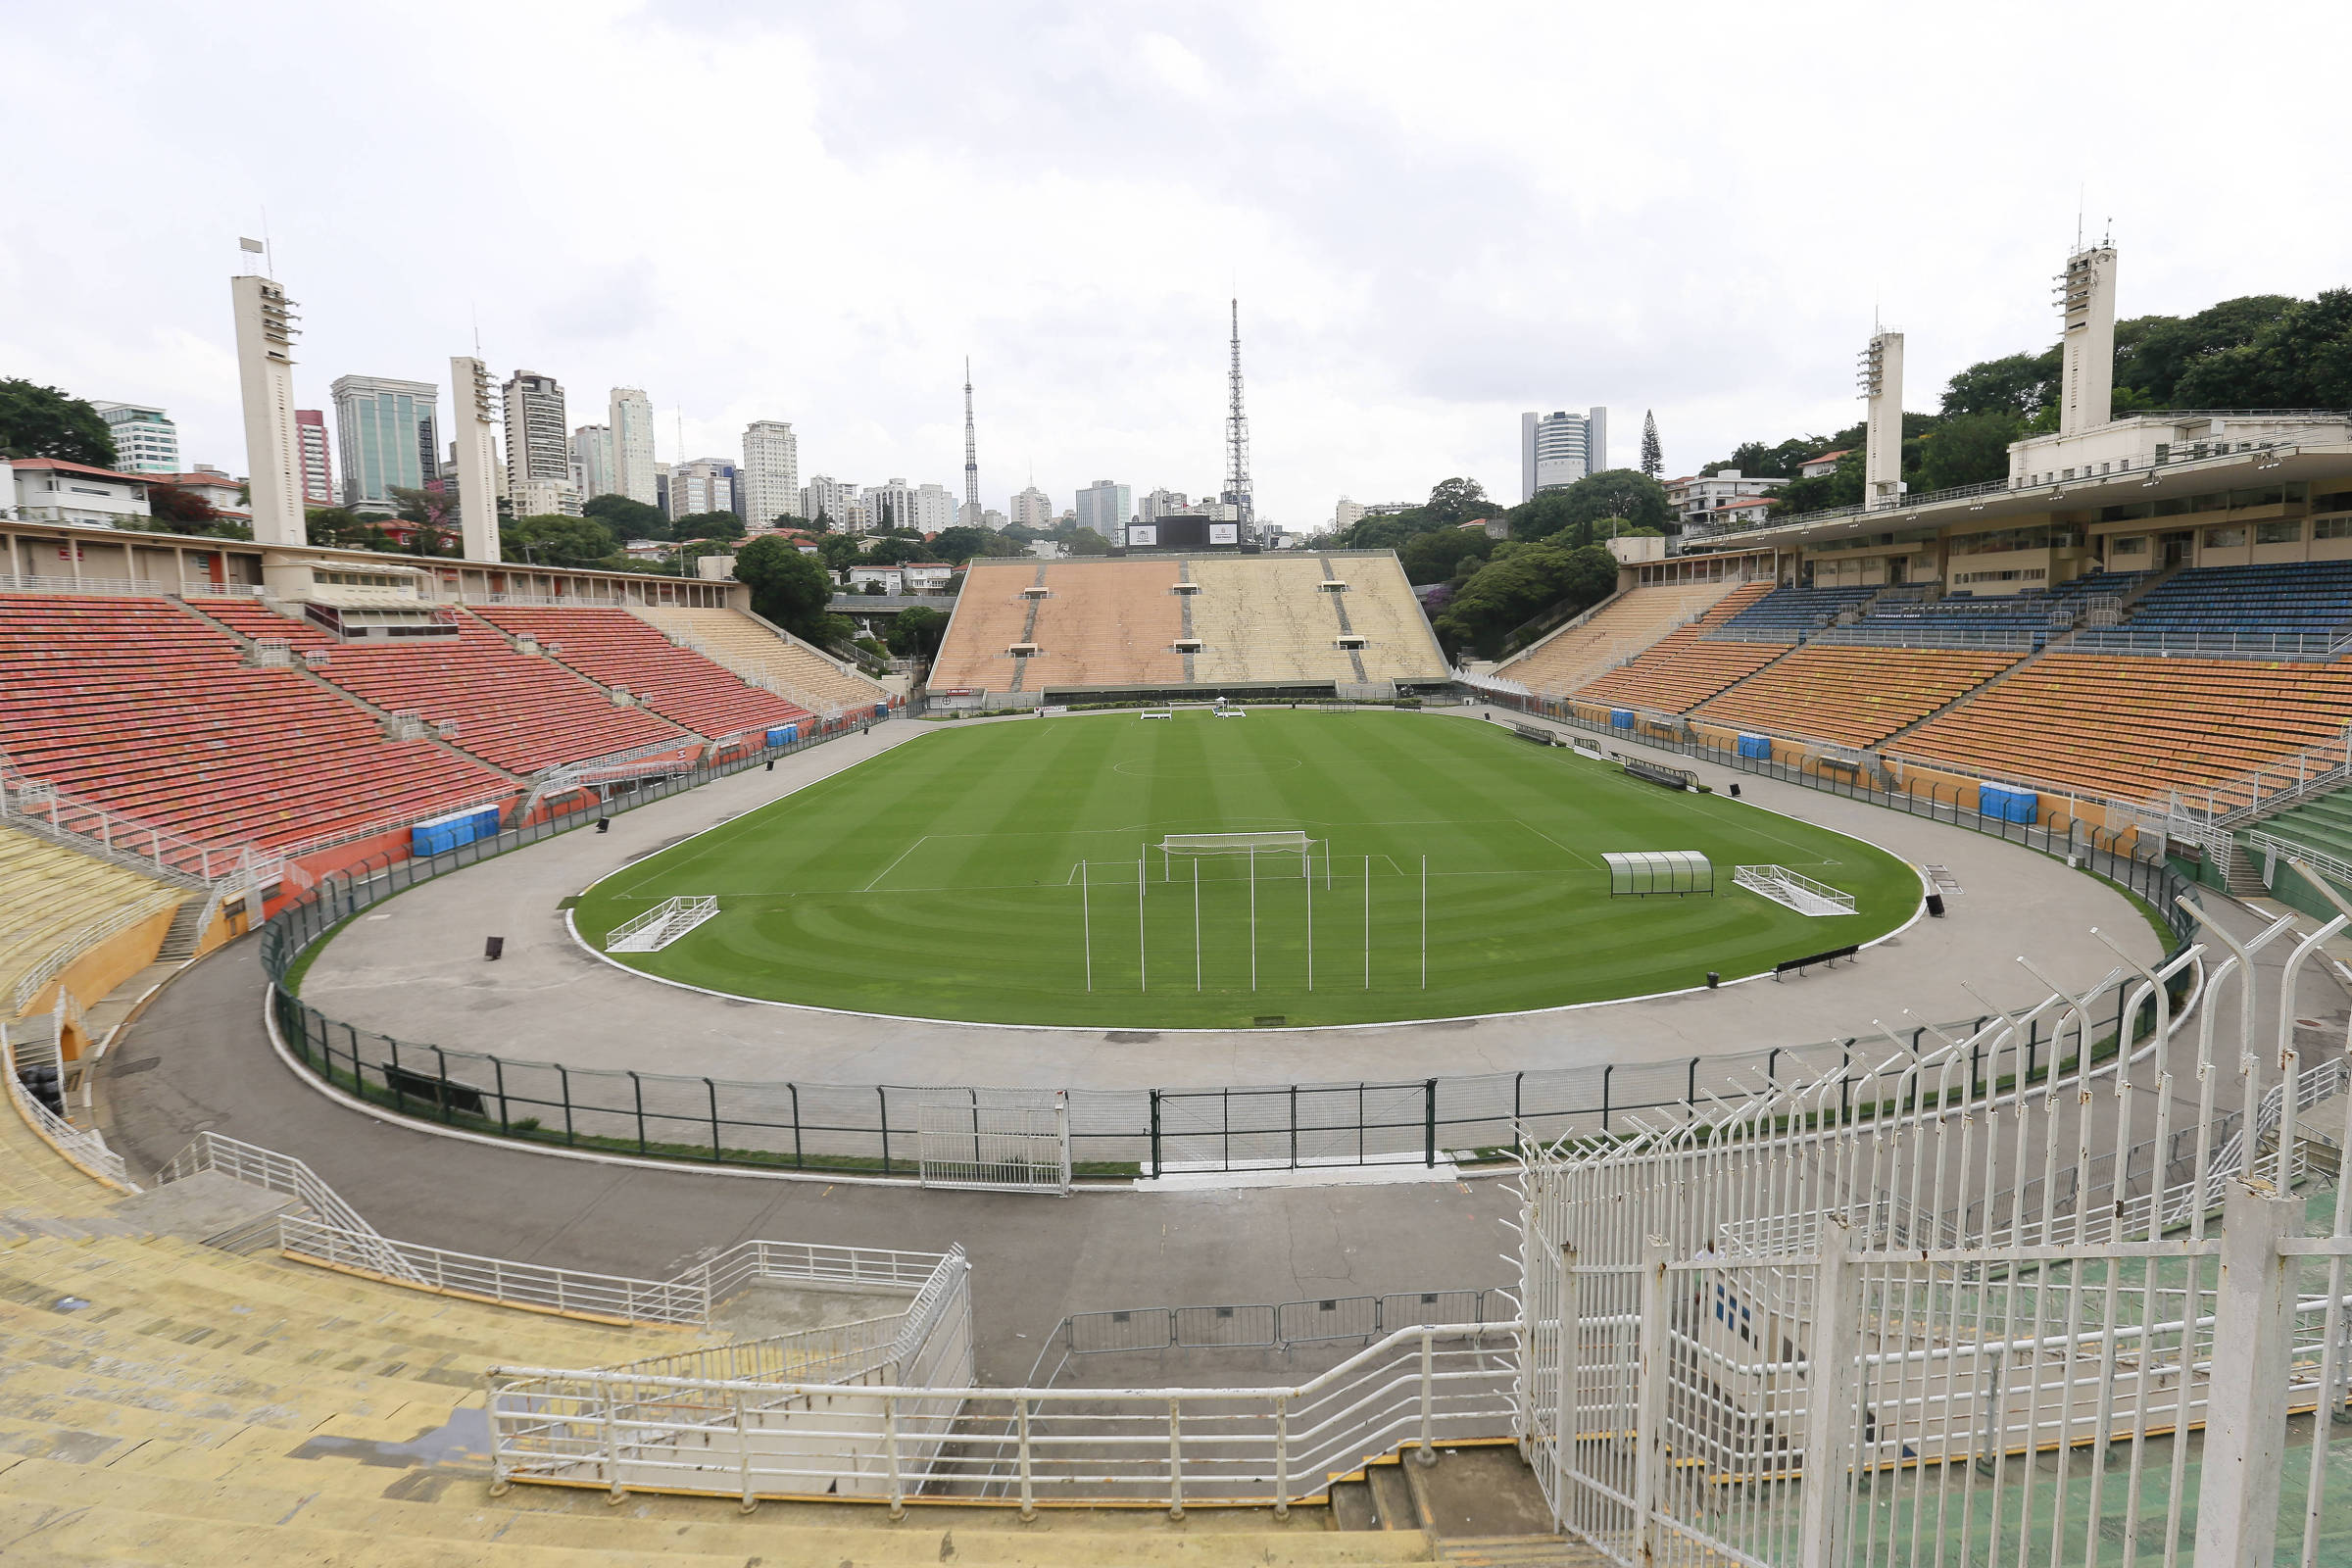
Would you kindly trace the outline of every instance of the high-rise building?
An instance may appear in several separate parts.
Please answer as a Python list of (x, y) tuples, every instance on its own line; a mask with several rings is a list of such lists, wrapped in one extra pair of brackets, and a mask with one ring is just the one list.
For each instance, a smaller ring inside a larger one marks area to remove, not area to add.
[(668, 479), (669, 510), (673, 519), (706, 513), (736, 511), (736, 479), (739, 471), (734, 464), (717, 458), (681, 462), (670, 468)]
[[(463, 558), (477, 561), (497, 561), (502, 556), (498, 502), (500, 495), (514, 496), (513, 475), (499, 465), (497, 447), (498, 410), (488, 366), (478, 357), (463, 356), (450, 359), (453, 396), (450, 465), (442, 488), (453, 478), (458, 495)], [(543, 514), (538, 508), (515, 515)]]
[(518, 517), (551, 515), (577, 516), (582, 514), (582, 503), (570, 480), (566, 479), (526, 479), (512, 488), (513, 513)]
[(336, 442), (340, 454), (342, 505), (353, 510), (388, 514), (398, 510), (388, 491), (393, 487), (421, 488), (426, 477), (438, 475), (437, 392), (436, 384), (363, 375), (346, 375), (330, 383), (337, 420)]
[(1132, 490), (1130, 486), (1107, 480), (1100, 480), (1077, 492), (1074, 510), (1078, 527), (1092, 529), (1107, 540), (1121, 541), (1132, 511)]
[(617, 387), (611, 390), (609, 423), (612, 457), (612, 491), (649, 505), (660, 505), (652, 403), (641, 389)]
[(571, 440), (571, 470), (574, 487), (583, 501), (617, 492), (613, 468), (613, 452), (611, 428), (605, 425), (585, 425), (574, 429)]
[(1049, 529), (1054, 525), (1054, 515), (1049, 497), (1032, 484), (1010, 498), (1010, 523), (1038, 529)]
[(1607, 467), (1606, 409), (1596, 406), (1582, 416), (1559, 410), (1545, 416), (1530, 412), (1522, 416), (1522, 499), (1527, 501), (1543, 490), (1563, 488)]
[(176, 427), (162, 408), (108, 402), (93, 402), (91, 407), (105, 419), (116, 448), (115, 471), (173, 473), (182, 471)]
[[(301, 498), (301, 451), (296, 431), (290, 346), (296, 333), (294, 304), (274, 280), (250, 273), (232, 278), (232, 299), (250, 488), (251, 526), (257, 543), (294, 545), (307, 544), (307, 528)], [(430, 460), (429, 438), (423, 458)]]
[(653, 465), (655, 479), (655, 504), (665, 517), (673, 518), (680, 514), (672, 509), (671, 481), (672, 469), (669, 464), (657, 462)]
[(1363, 517), (1366, 510), (1363, 504), (1356, 503), (1344, 495), (1336, 502), (1332, 524), (1335, 530), (1348, 528)]
[(801, 492), (796, 436), (790, 421), (760, 420), (747, 425), (743, 440), (742, 483), (739, 487), (738, 508), (750, 528), (771, 527), (778, 516), (797, 514)]
[(519, 368), (503, 385), (506, 455), (510, 491), (518, 491), (525, 481), (572, 483), (564, 390), (552, 376)]
[(1138, 505), (1137, 516), (1145, 523), (1154, 522), (1161, 515), (1182, 513), (1190, 510), (1191, 503), (1186, 493), (1172, 491), (1162, 487), (1153, 489), (1146, 493)]
[(942, 485), (926, 482), (917, 487), (913, 500), (913, 521), (910, 525), (929, 536), (956, 524), (957, 508), (952, 493)]
[(867, 487), (862, 494), (867, 529), (878, 532), (916, 526), (915, 489), (903, 478), (894, 476), (881, 485)]
[(334, 503), (331, 452), (323, 412), (316, 410), (296, 410), (296, 418), (300, 451), (302, 499), (306, 507), (332, 507)]
[(823, 516), (836, 531), (856, 533), (865, 531), (864, 512), (858, 485), (815, 474), (801, 491), (801, 515), (812, 522)]

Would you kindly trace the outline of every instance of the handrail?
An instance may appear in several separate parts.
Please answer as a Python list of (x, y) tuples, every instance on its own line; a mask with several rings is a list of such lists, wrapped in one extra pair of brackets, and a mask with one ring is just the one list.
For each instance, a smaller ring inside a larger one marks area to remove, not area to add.
[(112, 937), (185, 901), (180, 894), (160, 892), (119, 907), (74, 930), (55, 948), (20, 975), (11, 994), (10, 1013), (21, 1013), (42, 990), (81, 956)]
[[(109, 1148), (99, 1128), (78, 1128), (33, 1098), (21, 1081), (19, 1052), (7, 1020), (0, 1020), (0, 1077), (4, 1077), (11, 1103), (34, 1134), (52, 1146), (62, 1157), (97, 1179), (132, 1195), (141, 1190), (129, 1177), (123, 1157)], [(47, 1050), (48, 1064), (62, 1069), (62, 1059), (53, 1039)]]
[(275, 879), (281, 855), (250, 845), (199, 840), (119, 810), (81, 799), (22, 771), (0, 755), (0, 821), (82, 850), (105, 859), (187, 885), (209, 885), (241, 875), (257, 878), (261, 886)]

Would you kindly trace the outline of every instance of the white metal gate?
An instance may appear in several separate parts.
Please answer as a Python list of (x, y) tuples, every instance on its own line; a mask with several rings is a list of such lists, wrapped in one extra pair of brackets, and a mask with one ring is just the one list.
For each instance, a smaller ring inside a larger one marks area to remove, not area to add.
[(1004, 1089), (956, 1089), (927, 1096), (918, 1106), (918, 1155), (921, 1184), (926, 1187), (1018, 1191), (1068, 1196), (1071, 1174), (1068, 1100), (1062, 1091)]

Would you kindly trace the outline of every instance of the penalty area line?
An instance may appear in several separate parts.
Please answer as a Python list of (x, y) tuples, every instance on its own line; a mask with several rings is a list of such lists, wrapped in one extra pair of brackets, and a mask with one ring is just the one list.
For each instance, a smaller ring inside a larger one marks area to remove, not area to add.
[(919, 838), (898, 857), (860, 891), (870, 892), (902, 862), (933, 835), (926, 834)]

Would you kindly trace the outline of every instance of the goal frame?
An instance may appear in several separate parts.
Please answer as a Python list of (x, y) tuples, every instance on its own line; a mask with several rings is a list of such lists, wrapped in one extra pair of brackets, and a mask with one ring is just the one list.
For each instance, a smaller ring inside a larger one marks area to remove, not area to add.
[(1328, 840), (1316, 839), (1301, 829), (1216, 833), (1165, 834), (1157, 847), (1163, 861), (1163, 883), (1172, 881), (1172, 858), (1244, 856), (1253, 860), (1258, 855), (1277, 856), (1299, 855), (1302, 878), (1312, 879), (1312, 858), (1317, 847), (1324, 847), (1328, 872)]

